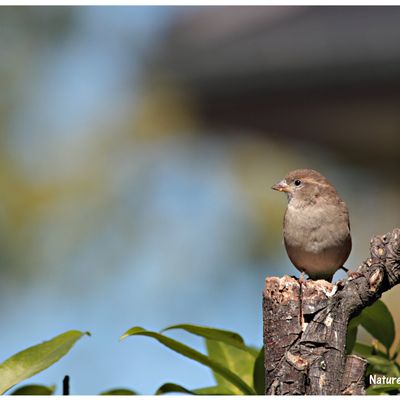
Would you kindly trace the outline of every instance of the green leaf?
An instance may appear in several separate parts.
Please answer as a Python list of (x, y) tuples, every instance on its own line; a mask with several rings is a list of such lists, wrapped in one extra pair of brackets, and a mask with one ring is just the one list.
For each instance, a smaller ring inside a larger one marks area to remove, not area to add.
[(168, 393), (182, 393), (196, 395), (230, 395), (234, 394), (223, 387), (215, 386), (202, 388), (198, 389), (190, 390), (180, 385), (173, 383), (165, 383), (157, 390), (156, 395), (160, 395)]
[(235, 394), (225, 387), (223, 387), (216, 385), (218, 386), (214, 386), (197, 389), (193, 390), (195, 394), (200, 395), (233, 395)]
[(400, 370), (398, 366), (395, 362), (392, 361), (391, 364), (391, 366), (388, 371), (388, 375), (392, 377), (400, 377)]
[(265, 376), (264, 355), (264, 347), (262, 347), (255, 361), (254, 366), (253, 377), (254, 387), (258, 395), (264, 395), (265, 385)]
[(397, 344), (393, 353), (392, 359), (394, 360), (397, 359), (398, 356), (400, 352), (400, 340)]
[(368, 386), (370, 387), (366, 388), (366, 392), (365, 390), (366, 395), (376, 396), (380, 395), (384, 395), (386, 394), (385, 391), (381, 391), (377, 388), (380, 386)]
[[(227, 369), (231, 371), (241, 378), (248, 386), (253, 386), (253, 373), (256, 357), (248, 352), (218, 341), (206, 339), (208, 354), (211, 359), (224, 365)], [(214, 369), (213, 373), (218, 385), (226, 388), (230, 391), (236, 394), (242, 394), (242, 390), (236, 385)], [(253, 389), (254, 394), (256, 394)]]
[(258, 357), (260, 352), (260, 348), (259, 347), (251, 346), (247, 346), (246, 348), (246, 352), (247, 351), (251, 354), (252, 354), (254, 358), (257, 358)]
[(348, 328), (346, 338), (346, 354), (351, 354), (355, 345), (357, 336), (358, 329), (357, 326), (353, 328)]
[(129, 336), (139, 335), (151, 337), (160, 342), (160, 343), (184, 356), (194, 360), (212, 369), (213, 371), (218, 373), (240, 390), (244, 394), (255, 394), (255, 392), (242, 378), (231, 371), (218, 361), (211, 358), (186, 345), (159, 333), (146, 330), (140, 327), (133, 327), (121, 336), (121, 340)]
[(348, 329), (352, 329), (358, 327), (360, 323), (361, 318), (359, 314), (358, 316), (354, 317), (349, 321), (348, 325)]
[(361, 321), (361, 316), (359, 315), (357, 316), (352, 318), (349, 322), (347, 327), (346, 344), (346, 354), (350, 354), (353, 350), (356, 340), (358, 331), (358, 327)]
[(107, 391), (101, 392), (100, 395), (138, 395), (138, 393), (129, 389), (119, 388), (115, 388), (117, 389), (112, 389)]
[(5, 361), (0, 366), (0, 395), (15, 385), (47, 368), (56, 362), (61, 358), (68, 353), (77, 340), (87, 333), (71, 330), (55, 337), (38, 345), (30, 347), (14, 355)]
[(381, 351), (373, 347), (373, 346), (358, 342), (356, 342), (354, 346), (353, 351), (352, 353), (360, 356), (365, 358), (366, 357), (374, 355), (377, 355), (381, 357), (389, 360), (388, 355)]
[(388, 374), (389, 372), (393, 367), (393, 362), (384, 357), (376, 355), (371, 355), (373, 356), (366, 356), (365, 358), (368, 362), (372, 368), (371, 372), (377, 373)]
[(391, 363), (392, 365), (391, 361), (386, 358), (376, 355), (373, 355), (365, 357), (370, 364), (374, 365), (385, 366), (390, 367)]
[(384, 395), (386, 394), (385, 391), (379, 391), (381, 390), (377, 389), (377, 386), (368, 386), (370, 387), (366, 388), (366, 392), (365, 390), (366, 395)]
[(375, 303), (368, 307), (363, 310), (360, 315), (360, 324), (374, 337), (385, 346), (388, 352), (393, 343), (395, 336), (395, 327), (392, 315), (385, 304), (382, 301), (378, 300)]
[(372, 385), (366, 389), (366, 394), (370, 395), (391, 394), (395, 394), (399, 392), (400, 390), (400, 385), (394, 384), (385, 384), (383, 385)]
[(161, 395), (167, 393), (183, 393), (195, 395), (194, 391), (187, 389), (180, 385), (173, 383), (165, 383), (157, 389), (155, 395)]
[(11, 393), (11, 395), (53, 395), (55, 390), (55, 386), (48, 386), (50, 387), (39, 385), (26, 385), (18, 388)]
[(372, 346), (364, 344), (365, 343), (356, 342), (353, 348), (353, 349), (352, 353), (358, 355), (362, 357), (365, 357), (373, 355), (373, 352), (374, 350)]
[(202, 337), (208, 339), (219, 341), (246, 350), (247, 348), (241, 336), (234, 332), (226, 330), (194, 325), (186, 324), (181, 324), (177, 325), (169, 326), (160, 332), (164, 332), (169, 330), (180, 329), (185, 331)]

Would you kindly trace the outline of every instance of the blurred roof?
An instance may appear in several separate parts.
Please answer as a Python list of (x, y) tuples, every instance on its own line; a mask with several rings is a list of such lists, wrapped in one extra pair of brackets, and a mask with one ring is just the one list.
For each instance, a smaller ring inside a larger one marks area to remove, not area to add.
[[(198, 9), (186, 14), (172, 26), (167, 37), (162, 57), (169, 73), (189, 82), (200, 90), (220, 91), (223, 83), (225, 88), (235, 88), (241, 84), (248, 86), (252, 81), (259, 88), (278, 88), (307, 83), (313, 85), (320, 82), (359, 81), (365, 78), (400, 78), (400, 49), (398, 43), (400, 36), (400, 7), (267, 7), (217, 7)], [(210, 84), (212, 80), (219, 82), (217, 87)], [(236, 84), (230, 85), (234, 79)]]
[[(338, 148), (345, 155), (362, 159), (366, 156), (362, 152), (378, 154), (391, 161), (398, 160), (400, 124), (399, 110), (400, 98), (400, 7), (279, 7), (265, 6), (261, 7), (192, 7), (175, 20), (166, 34), (164, 43), (157, 57), (157, 64), (165, 77), (186, 87), (197, 99), (202, 119), (213, 126), (217, 125), (253, 128), (262, 131), (313, 140)], [(371, 136), (380, 137), (377, 141), (363, 139)], [(341, 145), (344, 139), (349, 143), (344, 150)]]

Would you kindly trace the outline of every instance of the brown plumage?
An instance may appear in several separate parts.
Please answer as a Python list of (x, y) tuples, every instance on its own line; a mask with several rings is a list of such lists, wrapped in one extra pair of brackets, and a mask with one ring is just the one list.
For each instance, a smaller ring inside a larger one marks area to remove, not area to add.
[(334, 273), (343, 266), (349, 255), (352, 245), (350, 231), (349, 216), (346, 204), (341, 199), (333, 185), (317, 171), (309, 169), (298, 169), (290, 172), (284, 179), (273, 186), (274, 190), (286, 192), (288, 199), (288, 206), (285, 213), (283, 226), (285, 247), (291, 261), (299, 271), (304, 272), (312, 279), (324, 279), (331, 282)]

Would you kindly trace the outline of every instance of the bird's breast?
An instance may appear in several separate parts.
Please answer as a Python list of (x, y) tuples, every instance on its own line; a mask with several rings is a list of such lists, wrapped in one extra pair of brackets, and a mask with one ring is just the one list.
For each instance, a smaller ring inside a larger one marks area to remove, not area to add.
[(337, 206), (328, 206), (320, 207), (316, 206), (302, 207), (296, 207), (289, 204), (285, 214), (284, 223), (284, 238), (286, 243), (293, 247), (298, 247), (307, 252), (318, 253), (325, 250), (324, 249), (342, 245), (349, 233), (347, 214), (343, 214)]
[(332, 207), (294, 207), (289, 205), (285, 214), (284, 225), (284, 242), (289, 257), (293, 263), (300, 271), (304, 271), (313, 279), (330, 279), (337, 269), (341, 267), (346, 260), (351, 250), (351, 240), (349, 228), (347, 210), (336, 206)]

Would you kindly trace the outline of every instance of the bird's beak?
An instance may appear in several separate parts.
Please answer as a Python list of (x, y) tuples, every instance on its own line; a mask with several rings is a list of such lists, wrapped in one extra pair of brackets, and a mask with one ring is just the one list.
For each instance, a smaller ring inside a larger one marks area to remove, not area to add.
[(290, 191), (290, 187), (289, 186), (286, 182), (285, 180), (280, 180), (282, 181), (278, 182), (271, 187), (274, 190), (281, 192), (288, 192)]

